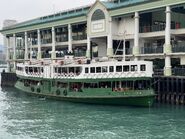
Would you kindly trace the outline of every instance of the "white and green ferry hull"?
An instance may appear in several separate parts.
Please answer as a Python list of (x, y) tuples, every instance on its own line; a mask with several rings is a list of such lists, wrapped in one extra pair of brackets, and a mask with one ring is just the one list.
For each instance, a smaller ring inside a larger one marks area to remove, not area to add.
[(83, 103), (95, 104), (112, 105), (118, 105), (135, 106), (148, 107), (152, 106), (154, 101), (155, 95), (153, 89), (141, 90), (128, 90), (120, 92), (116, 92), (111, 89), (113, 88), (84, 88), (79, 92), (77, 92), (68, 88), (58, 88), (57, 86), (53, 86), (52, 83), (57, 81), (52, 79), (48, 80), (44, 80), (40, 79), (44, 83), (41, 85), (37, 85), (25, 86), (23, 82), (19, 81), (18, 80), (15, 86), (15, 87), (27, 93), (28, 94), (35, 95), (43, 97), (48, 98), (65, 101)]

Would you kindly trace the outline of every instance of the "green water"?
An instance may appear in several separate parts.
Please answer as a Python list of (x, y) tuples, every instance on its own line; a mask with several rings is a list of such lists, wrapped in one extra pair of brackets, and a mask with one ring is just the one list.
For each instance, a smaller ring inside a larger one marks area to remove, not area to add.
[(14, 89), (8, 88), (10, 89), (3, 89), (0, 93), (0, 139), (130, 139), (155, 139), (161, 138), (168, 139), (176, 139), (185, 138), (185, 106), (179, 106), (159, 105), (155, 104), (155, 106), (151, 108), (138, 108), (119, 106), (120, 107), (112, 106), (90, 105), (82, 104), (66, 103), (58, 101), (46, 100), (35, 97), (27, 96)]

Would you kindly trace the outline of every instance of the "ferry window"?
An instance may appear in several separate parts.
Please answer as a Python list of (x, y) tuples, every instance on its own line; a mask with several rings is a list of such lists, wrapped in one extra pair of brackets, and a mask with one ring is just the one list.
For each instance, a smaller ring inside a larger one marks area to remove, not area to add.
[(62, 68), (59, 67), (58, 69), (58, 73), (62, 73)]
[(28, 67), (25, 68), (26, 73), (28, 73)]
[(95, 73), (95, 67), (91, 67), (90, 70), (91, 73)]
[(114, 66), (110, 66), (109, 68), (109, 72), (114, 72)]
[(57, 68), (55, 66), (54, 70), (56, 74), (57, 72)]
[(74, 73), (74, 68), (72, 67), (70, 68), (69, 69), (69, 73)]
[(101, 67), (96, 67), (96, 73), (101, 73)]
[(108, 71), (106, 66), (103, 66), (102, 69), (103, 74), (104, 73)]
[(79, 75), (81, 70), (80, 67), (76, 67), (75, 69), (75, 73), (78, 75)]
[(43, 71), (43, 66), (41, 69), (42, 74), (44, 70)]
[(137, 71), (137, 65), (131, 65), (131, 71)]
[(85, 68), (85, 73), (89, 73), (89, 68)]
[(122, 66), (116, 66), (116, 72), (122, 72)]
[(129, 66), (123, 66), (123, 72), (128, 72), (129, 70)]
[(29, 72), (33, 72), (33, 70), (30, 66), (29, 68)]
[(62, 72), (65, 73), (67, 73), (67, 68), (62, 68)]
[(146, 71), (146, 65), (141, 65), (140, 68), (141, 71)]
[(38, 72), (37, 68), (35, 66), (34, 71), (34, 72)]

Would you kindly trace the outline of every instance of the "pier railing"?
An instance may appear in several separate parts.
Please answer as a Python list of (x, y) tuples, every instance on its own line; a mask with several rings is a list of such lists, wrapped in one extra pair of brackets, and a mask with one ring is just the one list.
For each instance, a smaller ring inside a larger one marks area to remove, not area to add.
[(185, 76), (185, 68), (173, 68), (172, 71), (172, 75), (177, 76)]
[[(172, 75), (175, 76), (185, 76), (185, 68), (173, 68), (172, 71)], [(164, 74), (164, 69), (154, 69), (154, 76), (163, 76)]]
[(163, 53), (163, 46), (153, 46), (149, 47), (141, 47), (140, 52), (141, 50), (141, 54), (154, 54)]
[(154, 69), (154, 74), (152, 75), (157, 76), (163, 76), (164, 74), (164, 70), (162, 69)]

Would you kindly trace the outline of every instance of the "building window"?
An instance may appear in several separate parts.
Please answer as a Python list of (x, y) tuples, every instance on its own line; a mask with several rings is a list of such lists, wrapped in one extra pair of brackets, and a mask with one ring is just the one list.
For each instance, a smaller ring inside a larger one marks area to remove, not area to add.
[(116, 72), (122, 72), (122, 66), (116, 66)]
[(146, 65), (141, 65), (140, 68), (141, 71), (146, 71)]
[(114, 66), (110, 66), (109, 68), (109, 72), (114, 72)]
[(105, 19), (105, 15), (103, 11), (99, 9), (98, 9), (93, 13), (92, 18), (91, 20), (94, 21)]

